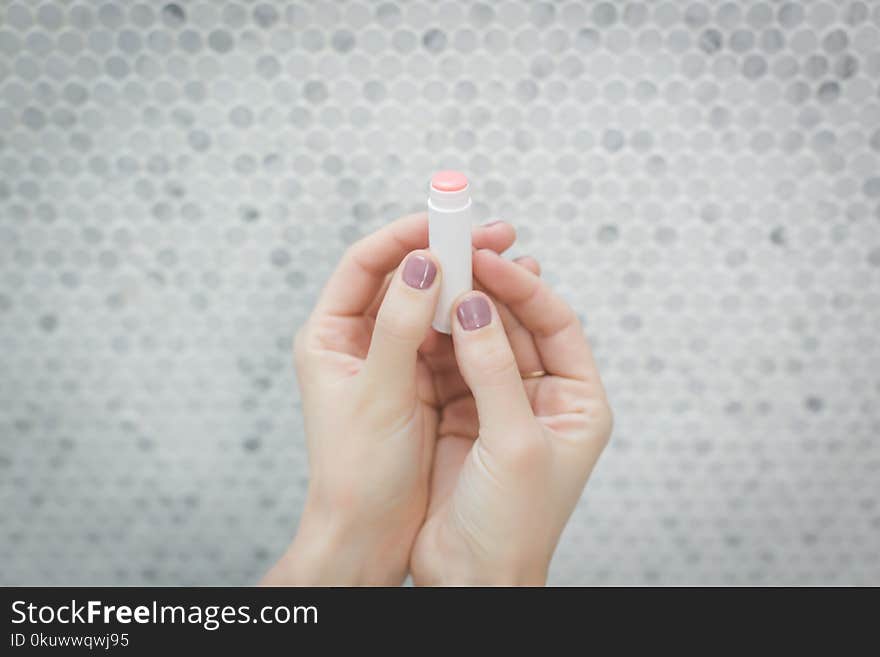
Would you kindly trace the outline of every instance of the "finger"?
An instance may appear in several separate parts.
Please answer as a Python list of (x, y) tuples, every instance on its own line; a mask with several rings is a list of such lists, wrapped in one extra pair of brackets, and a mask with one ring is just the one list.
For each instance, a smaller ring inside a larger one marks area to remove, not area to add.
[[(426, 360), (434, 373), (435, 392), (439, 403), (445, 405), (462, 396), (471, 396), (461, 375), (454, 354), (450, 337), (431, 330), (420, 348), (420, 353)], [(496, 302), (496, 307), (509, 338), (520, 372), (530, 373), (543, 369), (531, 333), (524, 329), (516, 318), (504, 305)], [(513, 261), (536, 274), (540, 273), (540, 264), (533, 258), (526, 256)], [(485, 291), (480, 281), (475, 280), (475, 289)], [(525, 389), (529, 392), (528, 383)]]
[(512, 225), (503, 221), (494, 221), (489, 223), (474, 227), (472, 230), (472, 245), (474, 249), (481, 249), (486, 248), (498, 253), (502, 253), (511, 247), (514, 243), (516, 239), (516, 231)]
[(516, 359), (518, 368), (522, 376), (535, 373), (544, 369), (542, 362), (533, 337), (532, 333), (525, 328), (507, 306), (496, 301), (496, 307)]
[(540, 276), (542, 272), (540, 264), (536, 259), (530, 256), (521, 256), (512, 260), (519, 265), (530, 271), (535, 275)]
[(365, 311), (376, 296), (389, 272), (399, 265), (405, 256), (413, 250), (426, 247), (428, 243), (427, 213), (420, 213), (404, 217), (359, 240), (348, 249), (326, 284), (316, 306), (316, 313), (331, 315), (358, 315)]
[[(519, 321), (506, 305), (496, 300), (496, 305), (516, 356), (519, 368), (522, 374), (530, 374), (543, 370), (543, 365), (532, 335)], [(526, 255), (515, 258), (513, 262), (538, 276), (542, 273), (539, 262), (534, 258)]]
[[(474, 250), (486, 248), (501, 254), (512, 246), (516, 238), (516, 232), (513, 226), (503, 221), (497, 221), (474, 227), (472, 231), (472, 242)], [(398, 265), (397, 261), (386, 273), (373, 298), (364, 311), (367, 316), (375, 317), (392, 277), (392, 269)], [(426, 243), (412, 247), (415, 248), (424, 248)]]
[[(496, 300), (495, 306), (509, 341), (521, 375), (532, 373), (543, 369), (540, 358), (531, 333), (523, 327), (518, 320), (505, 305)], [(486, 288), (479, 279), (475, 278), (474, 289), (486, 292)]]
[[(415, 392), (415, 371), (418, 349), (430, 327), (438, 300), (441, 274), (438, 266), (429, 252), (421, 250), (409, 254), (392, 278), (387, 292), (377, 314), (363, 372), (368, 381), (382, 381), (383, 392), (391, 395), (409, 390)], [(398, 390), (388, 390), (389, 386), (397, 386)]]
[[(480, 436), (485, 438), (487, 447), (493, 448), (492, 443), (514, 434), (520, 434), (523, 427), (535, 420), (524, 388), (513, 352), (496, 309), (487, 295), (480, 292), (471, 292), (460, 298), (456, 306), (452, 337), (460, 371), (475, 400), (480, 424)], [(502, 444), (493, 447), (503, 449)]]
[(393, 278), (394, 272), (389, 272), (385, 277), (381, 285), (379, 290), (371, 303), (366, 310), (364, 314), (370, 317), (375, 318), (377, 314), (389, 286)]
[[(531, 332), (525, 329), (513, 313), (509, 310), (505, 304), (501, 303), (496, 298), (496, 306), (514, 353), (521, 373), (528, 374), (543, 370), (543, 366)], [(512, 261), (535, 275), (540, 275), (541, 269), (539, 262), (531, 256), (520, 256)], [(486, 291), (478, 277), (475, 277), (475, 288)]]
[(480, 250), (474, 256), (474, 271), (492, 295), (507, 306), (525, 328), (532, 333), (544, 368), (548, 373), (576, 379), (595, 384), (597, 394), (604, 394), (592, 354), (577, 316), (571, 307), (551, 290), (548, 285), (537, 276), (524, 268), (506, 260), (490, 250)]

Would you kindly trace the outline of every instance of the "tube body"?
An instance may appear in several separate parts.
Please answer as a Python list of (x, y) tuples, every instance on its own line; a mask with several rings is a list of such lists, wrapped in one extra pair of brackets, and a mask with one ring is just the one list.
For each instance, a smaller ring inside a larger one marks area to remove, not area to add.
[(454, 180), (463, 182), (450, 183), (450, 178), (442, 178), (441, 174), (454, 172), (441, 172), (432, 179), (428, 202), (429, 232), (429, 249), (439, 262), (442, 270), (440, 297), (433, 323), (433, 329), (446, 334), (451, 334), (451, 316), (453, 304), (460, 295), (472, 290), (471, 202), (467, 180), (460, 174)]

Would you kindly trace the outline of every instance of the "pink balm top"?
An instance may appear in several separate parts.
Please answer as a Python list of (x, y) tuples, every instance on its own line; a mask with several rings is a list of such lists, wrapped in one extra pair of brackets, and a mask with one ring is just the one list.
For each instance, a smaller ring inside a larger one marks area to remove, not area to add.
[(456, 192), (465, 189), (468, 185), (467, 179), (461, 172), (448, 170), (436, 172), (431, 180), (431, 187), (438, 191), (445, 192)]

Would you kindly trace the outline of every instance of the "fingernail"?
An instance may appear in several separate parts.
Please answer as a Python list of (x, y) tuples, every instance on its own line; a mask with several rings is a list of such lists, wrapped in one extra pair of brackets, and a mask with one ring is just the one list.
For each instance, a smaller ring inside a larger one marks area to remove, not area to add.
[(464, 300), (458, 307), (456, 313), (460, 324), (464, 330), (471, 331), (486, 326), (491, 323), (492, 315), (491, 309), (487, 300), (483, 296), (475, 295)]
[(483, 224), (483, 227), (490, 227), (504, 222), (501, 220), (492, 220), (488, 222)]
[(419, 289), (425, 289), (431, 286), (435, 278), (437, 271), (435, 264), (428, 258), (419, 254), (414, 254), (409, 256), (404, 266), (402, 277), (405, 283), (411, 287)]

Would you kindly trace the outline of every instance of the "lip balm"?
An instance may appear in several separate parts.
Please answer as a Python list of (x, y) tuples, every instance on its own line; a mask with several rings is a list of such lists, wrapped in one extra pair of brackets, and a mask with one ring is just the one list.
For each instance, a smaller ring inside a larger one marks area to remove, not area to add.
[(433, 322), (433, 329), (450, 335), (452, 304), (462, 294), (472, 290), (471, 202), (467, 178), (462, 173), (455, 171), (439, 171), (432, 177), (428, 201), (429, 249), (439, 262), (442, 269), (441, 287), (439, 301)]

